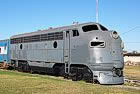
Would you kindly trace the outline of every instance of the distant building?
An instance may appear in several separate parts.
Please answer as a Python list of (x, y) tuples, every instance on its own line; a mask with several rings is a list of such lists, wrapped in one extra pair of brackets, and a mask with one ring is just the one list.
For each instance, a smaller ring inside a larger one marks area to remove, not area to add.
[(124, 53), (124, 61), (126, 65), (140, 65), (140, 53), (135, 53), (137, 52), (133, 53), (135, 52), (131, 53)]

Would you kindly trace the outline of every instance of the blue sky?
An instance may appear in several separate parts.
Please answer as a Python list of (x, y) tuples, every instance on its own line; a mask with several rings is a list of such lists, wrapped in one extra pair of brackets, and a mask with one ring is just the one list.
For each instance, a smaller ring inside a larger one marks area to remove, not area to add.
[[(85, 22), (91, 22), (91, 21), (95, 22), (96, 20), (96, 0), (0, 0), (0, 39), (4, 39), (8, 38), (13, 35), (22, 33), (35, 31), (39, 29), (46, 29), (49, 27), (57, 27), (67, 25), (71, 25), (74, 21), (82, 23)], [(140, 0), (99, 0), (99, 22), (107, 27), (111, 30), (115, 30), (119, 32), (125, 44), (125, 49), (130, 50), (128, 51), (136, 50), (140, 51), (140, 4)], [(139, 27), (132, 31), (124, 34), (122, 34), (136, 27)]]

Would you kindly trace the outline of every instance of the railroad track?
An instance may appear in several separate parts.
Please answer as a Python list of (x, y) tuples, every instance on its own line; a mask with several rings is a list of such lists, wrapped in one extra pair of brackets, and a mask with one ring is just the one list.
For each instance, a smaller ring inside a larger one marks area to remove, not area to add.
[(133, 80), (125, 77), (124, 79), (125, 83), (135, 84), (133, 85), (114, 85), (110, 87), (113, 87), (122, 88), (131, 89), (140, 90), (140, 80)]
[(125, 83), (126, 82), (135, 84), (140, 85), (140, 80), (135, 80), (127, 78), (124, 78)]

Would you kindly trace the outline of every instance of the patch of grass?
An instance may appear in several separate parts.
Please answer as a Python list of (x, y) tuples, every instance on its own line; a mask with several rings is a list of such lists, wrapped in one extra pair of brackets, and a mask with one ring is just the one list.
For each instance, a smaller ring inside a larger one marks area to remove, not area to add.
[(125, 78), (126, 77), (130, 79), (136, 80), (140, 80), (140, 66), (125, 66), (124, 71)]
[(61, 77), (56, 77), (44, 75), (33, 74), (25, 73), (18, 72), (14, 71), (0, 70), (0, 94), (139, 94), (140, 90), (131, 89), (123, 88), (118, 86), (116, 87), (105, 85), (98, 85), (94, 84), (86, 83), (82, 81), (76, 82), (74, 82), (70, 80), (66, 80)]

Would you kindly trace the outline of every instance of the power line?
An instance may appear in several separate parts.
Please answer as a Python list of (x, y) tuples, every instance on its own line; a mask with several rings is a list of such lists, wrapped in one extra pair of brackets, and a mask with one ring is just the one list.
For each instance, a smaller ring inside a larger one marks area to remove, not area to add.
[(132, 28), (132, 29), (121, 34), (122, 35), (127, 34), (127, 33), (132, 31), (138, 28), (140, 28), (140, 26), (139, 26)]
[(123, 42), (126, 43), (140, 43), (140, 42)]

